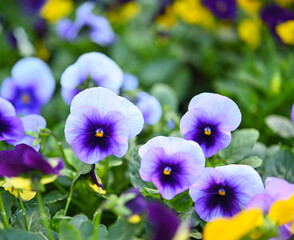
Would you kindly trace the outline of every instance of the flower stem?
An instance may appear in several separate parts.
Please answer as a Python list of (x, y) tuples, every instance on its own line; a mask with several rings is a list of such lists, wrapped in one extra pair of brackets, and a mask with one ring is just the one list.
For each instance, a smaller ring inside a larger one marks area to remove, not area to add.
[(69, 206), (70, 203), (72, 198), (73, 190), (74, 189), (73, 186), (70, 188), (70, 190), (67, 200), (64, 212), (65, 217), (67, 214), (67, 213)]
[(67, 168), (71, 169), (72, 167), (69, 163), (65, 154), (62, 143), (60, 140), (52, 131), (48, 130), (44, 130), (41, 132), (49, 134), (52, 136), (53, 136), (57, 143), (63, 159), (65, 164)]
[(0, 199), (1, 211), (4, 222), (6, 228), (9, 229), (9, 222), (7, 218), (6, 212), (4, 206), (2, 198), (2, 192), (0, 192)]
[(41, 192), (38, 189), (37, 194), (37, 199), (39, 207), (42, 220), (48, 234), (48, 236), (50, 240), (54, 240), (52, 233), (48, 226), (49, 226), (49, 224), (44, 208), (42, 200)]
[(108, 178), (109, 164), (109, 160), (110, 158), (108, 157), (106, 158), (105, 158), (104, 173), (103, 175), (104, 177), (103, 185), (106, 190), (107, 188), (108, 182)]
[(100, 224), (103, 210), (103, 204), (102, 206), (98, 208), (94, 215), (93, 221), (94, 223), (94, 232), (93, 236), (94, 238), (92, 239), (96, 240), (98, 239), (99, 233)]
[(25, 210), (22, 199), (19, 189), (17, 189), (18, 196), (22, 211), (24, 222), (25, 228), (27, 232), (28, 230), (28, 224)]

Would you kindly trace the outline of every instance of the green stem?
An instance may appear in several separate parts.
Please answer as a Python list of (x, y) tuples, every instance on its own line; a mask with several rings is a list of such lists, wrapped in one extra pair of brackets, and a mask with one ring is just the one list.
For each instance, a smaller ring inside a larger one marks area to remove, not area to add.
[(48, 236), (50, 240), (54, 240), (52, 233), (48, 226), (49, 226), (49, 224), (44, 208), (42, 200), (41, 192), (38, 189), (37, 194), (37, 199), (39, 207), (42, 220), (48, 234)]
[(27, 232), (28, 230), (28, 224), (25, 210), (22, 199), (19, 189), (17, 189), (18, 196), (22, 211), (24, 222), (25, 228)]
[(109, 163), (109, 157), (105, 158), (104, 173), (103, 175), (104, 177), (103, 185), (106, 190), (107, 188), (108, 183), (108, 179)]
[(48, 130), (44, 130), (41, 132), (46, 133), (47, 133), (54, 137), (54, 139), (55, 139), (57, 143), (63, 159), (67, 168), (71, 169), (72, 167), (69, 163), (65, 154), (62, 143), (60, 140), (52, 131)]
[(73, 186), (71, 186), (69, 194), (67, 200), (64, 212), (65, 217), (66, 216), (68, 211), (69, 206), (72, 198), (73, 190), (74, 189)]
[(95, 211), (93, 222), (94, 220), (94, 232), (93, 236), (94, 238), (92, 239), (96, 240), (98, 239), (99, 233), (100, 224), (103, 210), (103, 207), (99, 207), (96, 212)]
[(4, 206), (2, 198), (2, 192), (0, 192), (0, 199), (1, 211), (4, 222), (6, 228), (9, 229), (9, 222), (7, 218), (6, 212)]

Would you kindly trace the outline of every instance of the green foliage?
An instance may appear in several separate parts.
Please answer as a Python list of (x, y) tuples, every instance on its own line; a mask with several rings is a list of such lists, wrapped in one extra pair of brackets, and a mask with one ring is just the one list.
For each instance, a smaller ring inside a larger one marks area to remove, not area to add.
[(269, 115), (265, 120), (268, 127), (272, 129), (272, 131), (276, 133), (278, 135), (283, 138), (293, 138), (294, 136), (294, 125), (289, 119), (282, 116), (276, 115)]
[(108, 237), (109, 240), (128, 240), (132, 239), (134, 235), (138, 232), (140, 228), (140, 224), (134, 224), (130, 223), (123, 219), (118, 219), (115, 224), (114, 224), (109, 228)]
[[(4, 190), (1, 186), (0, 189), (0, 194), (2, 195), (2, 199), (3, 203), (7, 218), (9, 219), (11, 217), (12, 213), (11, 209), (13, 201), (14, 196), (11, 195), (8, 191), (4, 191)], [(2, 214), (2, 212), (0, 209), (0, 221), (3, 223), (4, 222)]]
[(0, 240), (36, 240), (43, 240), (43, 238), (39, 235), (32, 233), (30, 233), (24, 230), (16, 229), (9, 229), (7, 230), (0, 230)]

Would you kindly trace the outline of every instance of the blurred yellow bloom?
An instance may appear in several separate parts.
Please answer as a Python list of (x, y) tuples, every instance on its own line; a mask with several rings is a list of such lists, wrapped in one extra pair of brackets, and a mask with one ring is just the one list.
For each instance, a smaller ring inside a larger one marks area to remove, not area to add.
[(177, 19), (175, 14), (172, 8), (173, 7), (167, 7), (165, 13), (161, 15), (159, 15), (156, 19), (156, 23), (157, 23), (163, 27), (166, 28), (171, 28), (175, 24)]
[(255, 49), (259, 46), (260, 42), (261, 34), (260, 32), (261, 28), (261, 24), (259, 20), (247, 19), (245, 19), (240, 22), (237, 29), (240, 39), (247, 44), (253, 49)]
[[(28, 201), (32, 199), (36, 194), (36, 192), (31, 190), (23, 189), (19, 189), (21, 197), (24, 201)], [(17, 188), (13, 187), (13, 185), (11, 183), (4, 180), (0, 185), (0, 186), (4, 187), (4, 189), (8, 191), (16, 197), (18, 197), (18, 195)], [(24, 182), (24, 184), (27, 188), (29, 187), (25, 185), (28, 184), (28, 181), (25, 180), (27, 179), (22, 178)], [(20, 178), (19, 180), (21, 181)]]
[(187, 221), (185, 221), (181, 223), (176, 232), (173, 238), (171, 239), (174, 240), (187, 240), (189, 239), (190, 231), (190, 223)]
[(176, 15), (183, 19), (186, 23), (200, 25), (206, 28), (210, 29), (214, 27), (214, 18), (211, 12), (202, 5), (200, 0), (176, 0), (173, 5), (173, 9)]
[(294, 195), (293, 195), (287, 200), (281, 200), (274, 202), (270, 208), (268, 215), (269, 219), (273, 221), (278, 223), (279, 226), (290, 222), (294, 220)]
[(275, 0), (275, 2), (276, 2), (280, 5), (285, 7), (286, 6), (290, 5), (290, 4), (294, 3), (294, 0)]
[(283, 43), (290, 45), (294, 45), (294, 20), (290, 20), (280, 24), (276, 27), (276, 31), (277, 33), (280, 37)]
[(48, 61), (50, 57), (50, 53), (46, 47), (45, 43), (42, 39), (41, 41), (38, 41), (36, 45), (37, 55), (37, 57), (45, 61)]
[(252, 15), (257, 15), (262, 5), (262, 1), (260, 0), (237, 0), (238, 3), (241, 8), (242, 8), (248, 13)]
[(224, 218), (216, 219), (215, 221), (207, 223), (203, 231), (203, 240), (237, 240), (252, 232), (255, 228), (263, 225), (264, 221), (263, 214), (261, 209), (250, 209), (243, 211), (231, 218)]
[(138, 3), (136, 2), (129, 2), (127, 3), (122, 5), (119, 9), (115, 9), (108, 12), (107, 15), (108, 18), (110, 22), (115, 23), (124, 23), (129, 21), (133, 19), (138, 15), (140, 11), (140, 7)]
[(72, 1), (70, 0), (47, 0), (46, 2), (40, 10), (39, 15), (45, 19), (50, 22), (55, 22), (65, 16), (69, 14), (73, 9), (74, 5)]

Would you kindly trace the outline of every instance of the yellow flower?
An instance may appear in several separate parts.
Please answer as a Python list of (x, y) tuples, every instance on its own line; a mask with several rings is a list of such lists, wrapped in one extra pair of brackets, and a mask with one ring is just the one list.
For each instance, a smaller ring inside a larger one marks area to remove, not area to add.
[(255, 16), (257, 15), (262, 5), (262, 1), (260, 0), (237, 0), (237, 1), (241, 8), (242, 8), (248, 13)]
[(243, 211), (231, 218), (224, 218), (216, 219), (215, 221), (207, 223), (203, 231), (203, 240), (237, 240), (252, 232), (255, 228), (263, 225), (264, 221), (263, 214), (261, 209), (250, 209)]
[(289, 20), (276, 26), (276, 31), (279, 36), (281, 39), (283, 43), (290, 45), (294, 45), (294, 20)]
[(157, 23), (163, 27), (166, 28), (171, 28), (175, 24), (177, 19), (173, 10), (171, 6), (167, 7), (165, 13), (161, 15), (159, 15), (156, 19), (156, 23)]
[(279, 200), (273, 203), (271, 207), (270, 208), (268, 215), (269, 219), (273, 221), (278, 223), (279, 226), (283, 225), (290, 222), (294, 220), (294, 193), (289, 199), (285, 200)]
[(214, 27), (214, 18), (211, 12), (202, 5), (200, 0), (176, 0), (173, 5), (173, 9), (176, 15), (183, 19), (186, 23), (200, 25), (206, 28), (210, 29)]
[[(31, 200), (36, 194), (36, 192), (31, 190), (23, 189), (19, 189), (19, 190), (22, 200), (27, 201)], [(17, 188), (13, 187), (13, 185), (11, 183), (4, 180), (0, 185), (6, 190), (8, 191), (16, 197), (18, 197), (18, 195)], [(25, 184), (25, 186), (28, 182), (23, 177), (23, 181)]]
[(259, 46), (260, 42), (261, 35), (260, 32), (261, 24), (259, 20), (247, 19), (245, 19), (239, 23), (237, 31), (238, 31), (238, 34), (241, 40), (247, 44), (253, 49), (255, 49)]
[(276, 1), (279, 5), (284, 6), (284, 7), (289, 5), (293, 3), (294, 1), (292, 0), (275, 0), (275, 3)]
[(40, 10), (39, 15), (48, 21), (51, 22), (55, 22), (65, 16), (69, 14), (72, 10), (74, 6), (73, 2), (70, 0), (47, 0), (46, 2)]
[(107, 16), (110, 22), (118, 24), (119, 23), (124, 23), (129, 21), (133, 19), (138, 15), (140, 11), (140, 7), (138, 3), (136, 2), (129, 2), (127, 3), (122, 5), (120, 8), (112, 10), (107, 13)]

